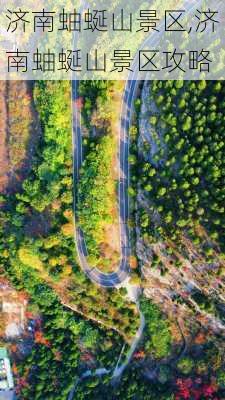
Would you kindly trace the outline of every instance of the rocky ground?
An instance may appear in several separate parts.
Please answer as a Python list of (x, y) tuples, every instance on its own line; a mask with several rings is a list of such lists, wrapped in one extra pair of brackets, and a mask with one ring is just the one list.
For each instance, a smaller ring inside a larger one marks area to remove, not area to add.
[[(225, 284), (223, 273), (225, 265), (224, 261), (220, 256), (219, 251), (214, 253), (214, 263), (207, 263), (204, 253), (200, 253), (193, 243), (185, 235), (181, 238), (182, 244), (182, 251), (178, 249), (175, 243), (171, 240), (152, 243), (143, 237), (139, 228), (137, 228), (137, 254), (144, 279), (144, 287), (145, 295), (160, 305), (161, 309), (165, 311), (172, 319), (176, 319), (181, 327), (184, 335), (190, 335), (194, 327), (220, 334), (225, 335), (225, 322), (221, 316), (223, 314), (225, 305)], [(142, 92), (142, 105), (140, 117), (140, 136), (138, 146), (140, 158), (144, 156), (146, 161), (152, 160), (154, 154), (158, 145), (163, 146), (163, 132), (159, 132), (158, 137), (152, 137), (151, 133), (152, 127), (149, 121), (152, 109), (156, 113), (156, 106), (149, 103), (149, 82), (147, 82)], [(147, 195), (140, 187), (138, 188), (137, 209), (139, 210), (144, 209), (147, 213), (152, 202)], [(159, 260), (166, 270), (166, 274), (162, 274), (159, 268), (151, 268), (153, 254), (157, 254)], [(194, 298), (197, 296), (201, 296), (209, 302), (208, 308), (203, 309)], [(172, 248), (179, 262), (179, 267), (174, 264), (173, 256), (169, 256), (167, 251), (168, 247)], [(199, 227), (202, 236), (206, 236), (207, 234), (202, 227)], [(212, 308), (216, 305), (217, 307), (217, 312), (213, 312)], [(156, 211), (154, 217), (157, 221), (158, 216)], [(150, 149), (146, 153), (146, 148)], [(147, 142), (150, 146), (146, 147)]]

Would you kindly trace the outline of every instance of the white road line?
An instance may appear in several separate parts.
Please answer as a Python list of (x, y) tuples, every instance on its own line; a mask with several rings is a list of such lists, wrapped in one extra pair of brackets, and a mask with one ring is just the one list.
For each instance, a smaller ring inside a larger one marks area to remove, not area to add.
[[(85, 239), (80, 233), (80, 229), (76, 227), (76, 221), (75, 222), (75, 237), (76, 245), (80, 240), (80, 246), (77, 246), (77, 251), (81, 266), (90, 279), (102, 286), (113, 287), (117, 284), (116, 280), (122, 281), (126, 279), (129, 272), (128, 259), (128, 244), (130, 236), (130, 232), (127, 219), (129, 216), (129, 195), (126, 191), (130, 183), (130, 166), (125, 153), (129, 157), (130, 140), (129, 131), (131, 124), (131, 119), (134, 103), (134, 99), (137, 89), (137, 85), (140, 83), (135, 79), (138, 75), (138, 68), (136, 67), (129, 76), (126, 83), (121, 106), (119, 145), (119, 183), (118, 187), (119, 205), (119, 222), (121, 221), (121, 211), (123, 210), (124, 228), (124, 232), (122, 236), (122, 224), (119, 223), (120, 246), (121, 247), (120, 264), (117, 272), (108, 274), (104, 274), (96, 268), (90, 268), (87, 263), (83, 248), (84, 246), (87, 254), (87, 249)], [(83, 155), (81, 119), (81, 111), (79, 117), (79, 126), (78, 123), (77, 107), (76, 108), (72, 101), (73, 116), (72, 120), (73, 148), (73, 170), (76, 163), (77, 184), (79, 180), (79, 169), (82, 165)], [(156, 44), (160, 36), (161, 35), (153, 34), (152, 37), (146, 39), (143, 43), (141, 49), (150, 40), (150, 44)], [(188, 14), (201, 3), (201, 0), (188, 9)], [(76, 80), (74, 85), (76, 96), (77, 97), (78, 92)], [(125, 237), (125, 254), (123, 255), (124, 246), (123, 245), (122, 237)], [(127, 176), (121, 180), (122, 175), (126, 170), (127, 165)], [(121, 181), (122, 183), (122, 187), (123, 209), (121, 203)], [(75, 183), (74, 186), (74, 207), (76, 202)], [(77, 140), (78, 134), (78, 126), (79, 128), (79, 141), (74, 139), (74, 134)], [(121, 146), (123, 150), (122, 161), (122, 166), (121, 163)], [(76, 126), (74, 130), (74, 115)], [(75, 155), (77, 159), (75, 164), (74, 160)], [(78, 142), (80, 144), (79, 149), (77, 148)], [(73, 85), (72, 87), (72, 99), (73, 97)], [(79, 158), (82, 164), (79, 166)], [(74, 214), (76, 219), (76, 208)], [(126, 233), (126, 228), (127, 226), (128, 236)], [(137, 55), (134, 60), (134, 64), (136, 61)], [(74, 171), (73, 172), (73, 176), (75, 176)], [(125, 266), (124, 271), (123, 266)]]

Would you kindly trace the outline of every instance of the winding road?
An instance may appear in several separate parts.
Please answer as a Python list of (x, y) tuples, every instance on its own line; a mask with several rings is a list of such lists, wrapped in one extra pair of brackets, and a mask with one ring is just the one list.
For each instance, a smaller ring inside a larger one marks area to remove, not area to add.
[(87, 249), (83, 232), (80, 228), (76, 213), (77, 195), (77, 187), (80, 177), (80, 170), (83, 160), (82, 136), (81, 113), (77, 106), (77, 101), (79, 97), (78, 87), (79, 83), (76, 79), (72, 81), (72, 99), (73, 121), (73, 153), (74, 187), (75, 230), (75, 238), (80, 264), (85, 273), (92, 281), (101, 286), (106, 287), (114, 287), (124, 281), (127, 277), (129, 273), (129, 257), (130, 253), (129, 240), (129, 229), (128, 225), (129, 211), (129, 200), (128, 196), (129, 178), (129, 164), (128, 160), (129, 154), (129, 130), (131, 122), (131, 117), (134, 100), (136, 95), (138, 81), (127, 81), (123, 97), (120, 121), (119, 144), (118, 160), (119, 168), (119, 187), (118, 191), (120, 238), (120, 255), (121, 253), (120, 263), (117, 271), (109, 274), (103, 273), (99, 270), (88, 265), (87, 260)]
[[(119, 150), (118, 154), (119, 174), (118, 178), (119, 186), (118, 192), (120, 237), (120, 262), (117, 271), (110, 273), (104, 273), (99, 270), (88, 265), (87, 258), (87, 249), (84, 235), (79, 226), (76, 210), (77, 198), (77, 187), (80, 177), (80, 171), (83, 161), (82, 134), (81, 113), (77, 106), (77, 101), (79, 97), (79, 93), (78, 89), (79, 85), (79, 80), (72, 80), (72, 116), (73, 158), (74, 190), (75, 229), (75, 241), (80, 264), (84, 272), (94, 283), (106, 288), (114, 287), (122, 283), (128, 277), (130, 269), (129, 264), (130, 247), (128, 222), (129, 214), (129, 197), (128, 193), (129, 181), (129, 130), (131, 124), (132, 112), (137, 90), (139, 84), (138, 77), (138, 53), (133, 62), (134, 69), (129, 74), (124, 91), (121, 108), (119, 138)], [(140, 47), (141, 50), (146, 46), (156, 46), (160, 39), (161, 33), (153, 33), (151, 36), (147, 37)], [(202, 0), (195, 2), (185, 0), (184, 5), (186, 8), (186, 15), (190, 13), (194, 9), (201, 4)], [(158, 27), (160, 31), (163, 26), (163, 21)]]
[[(81, 266), (86, 275), (95, 283), (105, 288), (115, 287), (123, 282), (129, 275), (130, 270), (129, 263), (130, 248), (129, 243), (129, 229), (128, 225), (129, 211), (129, 201), (128, 190), (130, 177), (129, 170), (129, 130), (131, 123), (134, 102), (139, 84), (138, 77), (137, 61), (138, 53), (132, 64), (137, 66), (130, 73), (125, 88), (122, 101), (120, 120), (119, 143), (118, 162), (119, 166), (118, 189), (119, 216), (120, 232), (120, 247), (121, 253), (120, 263), (116, 272), (107, 274), (100, 271), (99, 269), (90, 267), (87, 262), (87, 249), (83, 232), (80, 228), (76, 213), (77, 195), (77, 187), (80, 177), (80, 171), (83, 161), (82, 134), (81, 113), (77, 106), (77, 101), (79, 97), (79, 93), (78, 88), (79, 84), (79, 80), (72, 80), (72, 116), (73, 160), (74, 196), (75, 224), (75, 240), (77, 251)], [(112, 379), (118, 379), (128, 365), (133, 355), (142, 336), (145, 325), (145, 319), (139, 308), (138, 301), (136, 302), (140, 313), (140, 325), (133, 340), (124, 362), (119, 366), (121, 355), (113, 372), (104, 368), (96, 371), (94, 375), (103, 375), (112, 373)], [(142, 48), (147, 44), (155, 47), (160, 39), (160, 35), (155, 33), (144, 41), (140, 48)], [(201, 4), (202, 0), (195, 2), (188, 0), (184, 0), (184, 5), (188, 14)], [(68, 400), (73, 400), (77, 385), (83, 379), (92, 375), (91, 371), (87, 371), (76, 382), (69, 395)], [(162, 29), (162, 22), (158, 27)]]

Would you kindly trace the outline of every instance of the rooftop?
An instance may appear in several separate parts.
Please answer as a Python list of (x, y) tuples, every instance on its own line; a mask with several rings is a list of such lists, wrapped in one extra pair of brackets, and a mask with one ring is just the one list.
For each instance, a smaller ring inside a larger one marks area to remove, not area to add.
[(13, 378), (11, 370), (10, 361), (8, 357), (7, 349), (3, 348), (0, 348), (0, 392), (3, 391), (11, 389), (14, 387)]

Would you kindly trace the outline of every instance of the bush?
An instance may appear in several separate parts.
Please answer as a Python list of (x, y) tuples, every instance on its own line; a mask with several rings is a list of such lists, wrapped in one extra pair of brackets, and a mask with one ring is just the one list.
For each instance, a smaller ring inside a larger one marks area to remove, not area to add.
[(192, 359), (188, 357), (183, 357), (182, 360), (181, 358), (177, 364), (177, 367), (179, 371), (186, 375), (190, 374), (194, 366), (194, 363)]

